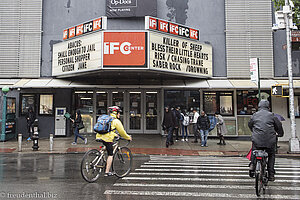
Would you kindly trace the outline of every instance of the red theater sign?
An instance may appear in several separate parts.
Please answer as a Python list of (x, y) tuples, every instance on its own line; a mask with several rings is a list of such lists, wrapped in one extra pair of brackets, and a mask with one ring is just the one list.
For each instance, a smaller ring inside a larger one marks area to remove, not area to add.
[(154, 17), (146, 16), (145, 19), (145, 29), (150, 30), (155, 30), (161, 32), (169, 33), (170, 34), (179, 36), (196, 40), (199, 40), (200, 38), (200, 31), (195, 29), (194, 29), (175, 23), (164, 20), (159, 19)]
[(75, 26), (64, 30), (63, 33), (63, 40), (64, 40), (78, 36), (95, 31), (99, 30), (106, 29), (106, 25), (107, 19), (106, 17), (101, 17), (96, 19), (80, 24)]
[(147, 67), (146, 62), (146, 51), (147, 53), (146, 44), (146, 36), (147, 38), (146, 32), (104, 32), (103, 53), (103, 67), (114, 67), (112, 68), (121, 67)]

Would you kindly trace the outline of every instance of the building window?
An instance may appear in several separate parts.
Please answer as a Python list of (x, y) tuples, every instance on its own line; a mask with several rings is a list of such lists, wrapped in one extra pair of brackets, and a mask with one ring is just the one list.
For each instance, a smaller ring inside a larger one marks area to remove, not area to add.
[(205, 113), (211, 115), (217, 113), (215, 112), (219, 112), (222, 115), (228, 116), (232, 116), (234, 115), (233, 108), (233, 92), (203, 92), (203, 99), (204, 103), (203, 105)]
[(51, 94), (46, 94), (44, 95), (40, 95), (39, 110), (39, 114), (42, 115), (52, 115), (53, 113), (53, 95)]
[(7, 98), (7, 114), (15, 114), (16, 112), (16, 98), (8, 97)]
[(35, 107), (36, 103), (35, 95), (33, 94), (21, 94), (21, 98), (20, 96), (21, 102), (21, 110), (20, 114), (22, 115), (26, 115), (26, 112), (27, 114), (30, 107), (33, 109), (33, 113), (34, 112), (36, 111)]
[(107, 92), (97, 91), (96, 94), (97, 103), (96, 106), (97, 111), (97, 115), (107, 114), (108, 110), (107, 109), (108, 100), (108, 96)]
[[(237, 111), (238, 115), (251, 115), (257, 111), (258, 109), (258, 105), (259, 101), (258, 96), (258, 91), (256, 90), (239, 90), (241, 91), (237, 91)], [(270, 109), (271, 107), (271, 98), (270, 91), (261, 91), (261, 99), (263, 99), (268, 100), (270, 104)]]
[(197, 90), (184, 91), (182, 90), (166, 90), (164, 93), (164, 105), (167, 106), (173, 107), (178, 106), (183, 110), (189, 111), (194, 108), (199, 111), (200, 107), (200, 92)]

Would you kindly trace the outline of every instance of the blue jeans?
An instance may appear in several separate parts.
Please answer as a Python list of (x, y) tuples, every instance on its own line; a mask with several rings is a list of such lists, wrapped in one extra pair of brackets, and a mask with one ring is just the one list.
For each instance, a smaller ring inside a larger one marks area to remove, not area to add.
[[(185, 138), (188, 138), (187, 126), (183, 126), (182, 124), (182, 136), (183, 140)], [(186, 136), (184, 137), (184, 133), (186, 133)]]
[(168, 144), (173, 143), (173, 127), (170, 127), (168, 128), (167, 129), (168, 134), (166, 142)]
[(200, 129), (201, 139), (201, 146), (206, 146), (207, 144), (208, 130), (204, 130)]
[(75, 139), (75, 143), (77, 143), (77, 138), (80, 137), (83, 141), (85, 138), (79, 134), (79, 131), (77, 127), (76, 126), (74, 131)]

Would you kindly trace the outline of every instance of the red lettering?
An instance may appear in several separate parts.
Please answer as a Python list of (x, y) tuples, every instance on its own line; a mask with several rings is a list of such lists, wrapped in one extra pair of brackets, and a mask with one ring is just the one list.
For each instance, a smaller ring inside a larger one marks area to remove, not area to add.
[(79, 25), (76, 27), (76, 36), (83, 34), (83, 24)]
[(159, 23), (158, 30), (165, 32), (168, 32), (168, 22), (162, 21), (163, 20), (158, 20), (158, 25)]
[(63, 31), (63, 40), (67, 39), (68, 37), (68, 29), (67, 29)]
[(177, 25), (170, 23), (169, 22), (170, 29), (170, 33), (176, 35), (178, 35), (178, 25)]
[(75, 27), (73, 27), (69, 29), (69, 38), (71, 38), (75, 36)]
[(98, 18), (100, 19), (93, 20), (93, 31), (98, 30), (102, 29), (101, 28), (101, 26), (102, 18)]
[(194, 29), (190, 29), (190, 37), (191, 39), (195, 39), (198, 40), (198, 31)]
[(157, 20), (152, 18), (149, 18), (149, 28), (152, 29), (156, 30), (157, 28)]

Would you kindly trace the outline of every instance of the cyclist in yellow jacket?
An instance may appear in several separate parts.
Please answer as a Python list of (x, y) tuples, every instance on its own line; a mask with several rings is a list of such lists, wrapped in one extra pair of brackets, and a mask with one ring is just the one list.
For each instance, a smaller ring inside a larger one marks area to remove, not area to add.
[(110, 176), (114, 174), (110, 172), (111, 164), (112, 166), (113, 154), (113, 141), (115, 137), (119, 135), (125, 139), (131, 141), (132, 139), (132, 137), (125, 132), (127, 131), (125, 131), (121, 121), (119, 120), (120, 116), (121, 109), (117, 106), (113, 106), (108, 108), (111, 116), (114, 118), (115, 118), (111, 123), (111, 132), (105, 134), (101, 134), (97, 133), (96, 136), (96, 140), (102, 140), (102, 141), (106, 148), (108, 155), (106, 168), (104, 177), (105, 176)]

